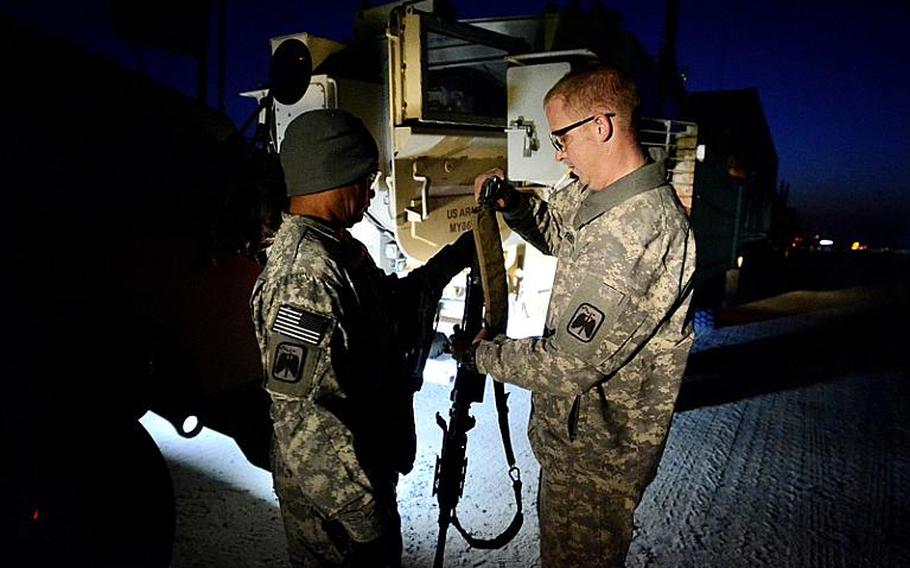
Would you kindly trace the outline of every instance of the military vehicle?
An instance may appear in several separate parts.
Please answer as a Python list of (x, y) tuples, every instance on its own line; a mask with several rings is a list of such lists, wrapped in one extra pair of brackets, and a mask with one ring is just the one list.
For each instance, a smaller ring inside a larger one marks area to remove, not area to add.
[[(355, 38), (349, 46), (306, 32), (271, 39), (272, 56), (284, 53), (300, 56), (280, 58), (295, 63), (279, 74), (291, 83), (295, 72), (303, 85), (285, 89), (289, 95), (271, 100), (269, 90), (248, 92), (263, 105), (262, 119), (274, 148), (279, 150), (286, 125), (302, 112), (318, 108), (344, 108), (363, 118), (379, 143), (382, 175), (370, 212), (370, 220), (357, 235), (368, 242), (375, 257), (387, 271), (399, 271), (423, 261), (472, 225), (474, 176), (495, 166), (505, 167), (509, 179), (529, 191), (547, 192), (568, 178), (548, 142), (542, 99), (549, 87), (574, 66), (598, 60), (618, 64), (639, 82), (648, 116), (678, 115), (682, 92), (680, 84), (668, 90), (667, 81), (641, 46), (621, 28), (616, 14), (597, 6), (591, 13), (570, 10), (534, 16), (464, 21), (452, 19), (447, 3), (427, 1), (396, 2), (360, 11), (355, 18)], [(664, 146), (673, 162), (673, 180), (685, 204), (690, 208), (698, 137), (696, 124), (670, 119), (644, 119), (641, 138), (647, 146)], [(507, 243), (517, 246), (520, 240), (515, 236)], [(521, 252), (509, 258), (525, 258)], [(303, 66), (313, 74), (299, 72)]]

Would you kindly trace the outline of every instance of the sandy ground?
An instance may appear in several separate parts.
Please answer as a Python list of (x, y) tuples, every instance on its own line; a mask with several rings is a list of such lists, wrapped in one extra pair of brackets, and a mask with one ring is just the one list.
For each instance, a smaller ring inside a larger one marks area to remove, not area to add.
[[(815, 567), (910, 566), (908, 480), (910, 473), (910, 427), (907, 422), (910, 369), (905, 330), (906, 306), (882, 311), (829, 310), (718, 329), (700, 328), (660, 469), (636, 513), (637, 532), (626, 565), (632, 567)], [(192, 441), (179, 438), (167, 423), (150, 414), (142, 420), (160, 445), (171, 469), (177, 496), (178, 524), (172, 567), (287, 566), (282, 527), (268, 473), (246, 463), (233, 441), (207, 429)], [(434, 413), (447, 415), (451, 361), (430, 361), (427, 382), (416, 398), (420, 451), (416, 467), (399, 485), (405, 547), (404, 567), (432, 566), (436, 535), (436, 503), (431, 494), (433, 467), (441, 436)], [(459, 515), (465, 526), (488, 536), (505, 527), (515, 511), (489, 389), (483, 404), (474, 407), (479, 426), (470, 433), (468, 476)], [(446, 549), (446, 566), (539, 567), (535, 500), (538, 469), (524, 434), (529, 410), (529, 393), (510, 387), (512, 434), (524, 483), (525, 523), (516, 539), (500, 550), (484, 551), (469, 548), (452, 529)]]

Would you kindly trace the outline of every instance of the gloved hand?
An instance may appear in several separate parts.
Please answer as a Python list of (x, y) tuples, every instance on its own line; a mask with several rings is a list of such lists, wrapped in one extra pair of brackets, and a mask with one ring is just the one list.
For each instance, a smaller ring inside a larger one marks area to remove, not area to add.
[(486, 335), (483, 329), (476, 336), (472, 337), (466, 332), (456, 325), (449, 339), (449, 351), (460, 366), (474, 372), (477, 372), (475, 361), (475, 352), (478, 344)]
[(505, 180), (505, 172), (500, 168), (494, 168), (477, 176), (474, 182), (475, 198), (478, 203), (490, 203), (494, 210), (503, 212), (513, 209), (518, 203), (518, 193), (512, 185)]
[(508, 182), (498, 177), (494, 176), (487, 179), (482, 185), (478, 200), (481, 205), (488, 204), (496, 211), (507, 211), (513, 208), (517, 201), (515, 194), (517, 193), (514, 187)]

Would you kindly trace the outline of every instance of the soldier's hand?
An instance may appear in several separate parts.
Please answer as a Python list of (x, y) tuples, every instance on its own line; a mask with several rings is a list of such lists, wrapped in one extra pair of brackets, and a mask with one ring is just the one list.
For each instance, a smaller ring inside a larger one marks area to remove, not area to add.
[[(497, 177), (501, 179), (505, 179), (505, 173), (501, 168), (497, 167), (489, 170), (475, 177), (474, 184), (475, 201), (479, 202), (482, 189), (486, 180), (492, 177)], [(504, 197), (494, 202), (494, 207), (498, 210), (504, 210), (511, 204), (507, 202), (508, 197)]]
[(466, 367), (472, 371), (476, 371), (476, 367), (474, 361), (474, 353), (479, 340), (472, 337), (459, 326), (457, 324), (454, 328), (453, 333), (449, 339), (449, 350), (454, 359), (458, 362), (461, 367)]
[[(492, 207), (495, 211), (507, 211), (514, 208), (518, 201), (518, 193), (512, 185), (502, 177), (498, 175), (491, 175), (481, 182), (479, 192), (477, 186), (477, 179), (475, 179), (475, 197), (479, 204)], [(496, 169), (490, 171), (496, 174)], [(500, 169), (497, 173), (501, 173)]]

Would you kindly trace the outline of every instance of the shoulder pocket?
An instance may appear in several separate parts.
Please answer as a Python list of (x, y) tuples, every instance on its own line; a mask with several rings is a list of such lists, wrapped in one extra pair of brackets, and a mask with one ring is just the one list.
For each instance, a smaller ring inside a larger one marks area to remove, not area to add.
[(306, 398), (312, 393), (315, 378), (323, 371), (324, 361), (328, 357), (329, 343), (336, 324), (331, 317), (315, 313), (287, 304), (281, 304), (269, 329), (269, 349), (266, 365), (265, 387), (268, 392), (298, 398)]
[(565, 316), (560, 323), (560, 327), (556, 331), (556, 342), (560, 348), (591, 364), (599, 352), (604, 352), (603, 343), (608, 340), (611, 331), (622, 314), (627, 303), (627, 295), (605, 283), (602, 275), (587, 273), (566, 308)]

